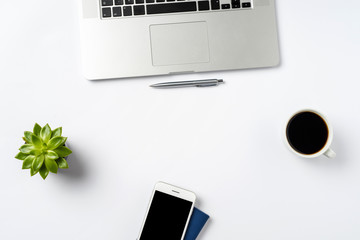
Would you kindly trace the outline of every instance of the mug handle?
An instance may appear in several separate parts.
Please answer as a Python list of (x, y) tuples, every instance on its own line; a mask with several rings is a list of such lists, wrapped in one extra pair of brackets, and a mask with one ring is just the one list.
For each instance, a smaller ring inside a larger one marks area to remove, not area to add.
[(328, 150), (324, 152), (324, 155), (329, 158), (335, 158), (336, 157), (336, 153), (330, 148)]

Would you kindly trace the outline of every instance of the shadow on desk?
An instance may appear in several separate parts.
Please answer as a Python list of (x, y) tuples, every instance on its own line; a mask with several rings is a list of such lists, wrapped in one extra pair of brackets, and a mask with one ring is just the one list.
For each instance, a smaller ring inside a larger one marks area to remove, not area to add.
[(59, 169), (58, 174), (62, 178), (66, 178), (74, 182), (79, 181), (79, 182), (84, 181), (87, 177), (87, 168), (86, 164), (82, 161), (84, 161), (84, 156), (83, 158), (79, 152), (81, 151), (76, 151), (70, 144), (69, 148), (74, 152), (67, 158), (67, 160), (69, 167), (68, 169)]

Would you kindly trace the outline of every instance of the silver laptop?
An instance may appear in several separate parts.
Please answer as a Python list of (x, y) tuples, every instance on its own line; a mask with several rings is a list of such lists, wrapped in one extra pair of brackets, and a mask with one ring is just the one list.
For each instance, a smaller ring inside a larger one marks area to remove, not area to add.
[(279, 54), (274, 0), (82, 0), (82, 45), (83, 71), (86, 78), (91, 80), (172, 74), (252, 68), (276, 66), (279, 62)]

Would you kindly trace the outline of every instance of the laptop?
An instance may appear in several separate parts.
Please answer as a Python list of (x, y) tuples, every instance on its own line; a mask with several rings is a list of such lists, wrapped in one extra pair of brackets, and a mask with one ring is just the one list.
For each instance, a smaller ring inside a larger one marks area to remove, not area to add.
[(279, 54), (274, 0), (82, 0), (82, 16), (81, 23), (83, 72), (86, 79), (93, 80), (120, 78), (213, 71), (242, 69), (277, 66), (279, 62)]

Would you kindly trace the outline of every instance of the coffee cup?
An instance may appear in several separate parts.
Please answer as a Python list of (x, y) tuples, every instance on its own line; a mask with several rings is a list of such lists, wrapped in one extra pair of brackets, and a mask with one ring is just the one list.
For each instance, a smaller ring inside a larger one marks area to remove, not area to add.
[(307, 158), (314, 158), (324, 154), (327, 158), (333, 158), (337, 155), (330, 147), (333, 137), (333, 131), (332, 127), (324, 115), (317, 111), (309, 109), (305, 109), (294, 113), (290, 117), (286, 123), (284, 132), (285, 142), (289, 149), (294, 153), (299, 156)]

